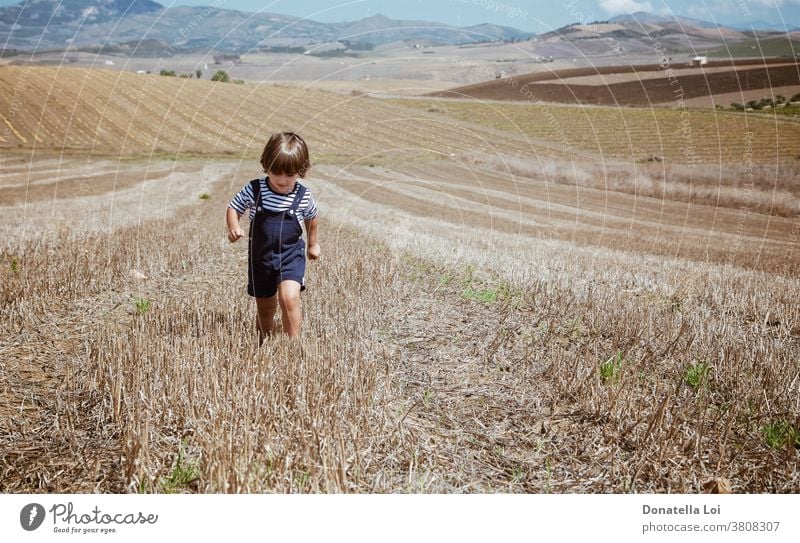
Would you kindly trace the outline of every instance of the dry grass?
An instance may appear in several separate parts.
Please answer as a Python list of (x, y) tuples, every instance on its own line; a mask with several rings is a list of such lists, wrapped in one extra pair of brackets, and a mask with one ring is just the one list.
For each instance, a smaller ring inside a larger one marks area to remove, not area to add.
[(586, 187), (672, 201), (686, 202), (718, 208), (744, 209), (752, 212), (781, 217), (795, 217), (800, 215), (800, 186), (796, 181), (800, 175), (800, 164), (783, 164), (776, 166), (754, 165), (720, 165), (715, 171), (678, 164), (662, 164), (655, 160), (650, 163), (627, 163), (611, 162), (601, 165), (577, 161), (570, 164), (555, 160), (495, 155), (471, 156), (471, 161), (477, 168), (506, 173), (511, 177), (518, 176), (571, 186)]
[[(788, 163), (796, 165), (800, 146), (800, 123), (790, 120), (692, 109), (574, 106), (533, 102), (501, 103), (476, 100), (444, 100), (398, 99), (388, 101), (405, 107), (434, 112), (454, 125), (467, 122), (500, 130), (507, 134), (516, 134), (537, 145), (551, 141), (580, 159), (590, 158), (600, 161), (618, 159), (635, 162), (657, 156), (672, 164), (692, 163), (705, 165), (754, 163), (768, 165)], [(535, 156), (536, 150), (525, 153)]]
[(492, 142), (492, 146), (511, 152), (526, 148), (519, 139), (501, 135), (493, 137), (487, 130), (465, 130), (462, 126), (440, 124), (428, 114), (362, 96), (343, 95), (306, 88), (276, 86), (271, 84), (237, 85), (98, 69), (0, 66), (0, 150), (35, 149), (38, 154), (47, 149), (57, 155), (80, 153), (117, 157), (210, 155), (249, 158), (261, 151), (265, 134), (291, 129), (303, 134), (313, 152), (312, 161), (346, 162), (366, 157), (373, 161), (388, 160), (383, 156), (389, 148), (402, 158), (404, 150), (415, 155), (426, 149), (439, 153), (458, 153), (473, 149), (475, 137)]
[[(0, 255), (0, 396), (0, 490), (10, 492), (697, 492), (713, 476), (729, 479), (734, 492), (793, 492), (800, 483), (795, 443), (767, 441), (767, 433), (798, 426), (800, 326), (797, 241), (789, 223), (770, 235), (787, 273), (758, 271), (749, 242), (731, 243), (724, 263), (705, 262), (700, 241), (686, 259), (637, 250), (621, 232), (606, 231), (612, 245), (529, 236), (485, 225), (480, 217), (503, 203), (487, 189), (483, 204), (465, 199), (466, 185), (444, 183), (454, 171), (439, 163), (440, 177), (424, 178), (415, 168), (389, 173), (375, 168), (318, 168), (310, 181), (323, 209), (323, 260), (310, 268), (305, 304), (306, 328), (302, 343), (279, 338), (256, 348), (251, 300), (244, 294), (244, 247), (224, 242), (221, 211), (231, 189), (223, 180), (210, 185), (210, 200), (197, 200), (168, 219), (143, 221), (109, 231), (71, 230), (52, 238), (22, 239), (6, 225)], [(371, 193), (390, 186), (413, 188), (414, 200), (370, 200)], [(440, 198), (464, 207), (459, 218), (417, 207)], [(547, 212), (525, 206), (525, 220), (546, 221)], [(760, 224), (747, 221), (742, 234), (758, 233)], [(535, 188), (521, 185), (521, 197), (533, 199)], [(369, 170), (373, 185), (357, 182)]]
[[(453, 485), (464, 485), (475, 491), (576, 492), (699, 492), (703, 482), (716, 476), (731, 480), (735, 492), (790, 492), (798, 490), (797, 447), (788, 441), (774, 450), (765, 444), (764, 428), (780, 420), (796, 421), (798, 369), (796, 355), (800, 339), (797, 311), (789, 295), (770, 300), (774, 317), (752, 319), (742, 307), (763, 304), (759, 295), (742, 299), (724, 295), (728, 287), (743, 288), (743, 283), (699, 283), (666, 299), (599, 288), (581, 294), (548, 281), (531, 281), (522, 288), (502, 281), (471, 278), (468, 270), (454, 276), (452, 269), (429, 267), (423, 274), (428, 292), (435, 292), (435, 302), (426, 308), (433, 321), (422, 341), (405, 340), (414, 360), (409, 386), (421, 400), (415, 414), (437, 456), (429, 461), (428, 470)], [(686, 379), (690, 366), (708, 363), (707, 379), (694, 386)], [(406, 337), (419, 329), (420, 322), (404, 319), (398, 324)], [(426, 313), (417, 305), (411, 313)], [(451, 280), (443, 287), (442, 276)]]

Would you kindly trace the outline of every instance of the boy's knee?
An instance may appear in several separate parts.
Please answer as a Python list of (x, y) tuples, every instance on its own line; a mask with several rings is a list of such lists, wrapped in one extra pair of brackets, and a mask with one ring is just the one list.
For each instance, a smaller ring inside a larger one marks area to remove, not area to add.
[(279, 294), (279, 300), (282, 310), (286, 311), (290, 311), (299, 307), (300, 303), (300, 293), (293, 290), (290, 291), (284, 291)]

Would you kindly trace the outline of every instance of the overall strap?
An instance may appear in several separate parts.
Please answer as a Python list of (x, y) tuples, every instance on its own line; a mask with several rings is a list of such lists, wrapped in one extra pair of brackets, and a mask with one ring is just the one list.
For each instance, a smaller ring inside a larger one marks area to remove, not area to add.
[(260, 179), (253, 179), (250, 183), (253, 194), (254, 204), (257, 212), (259, 207), (261, 193), (260, 188)]
[(306, 192), (306, 187), (298, 183), (297, 192), (291, 207), (291, 211), (296, 213), (302, 201), (302, 199)]

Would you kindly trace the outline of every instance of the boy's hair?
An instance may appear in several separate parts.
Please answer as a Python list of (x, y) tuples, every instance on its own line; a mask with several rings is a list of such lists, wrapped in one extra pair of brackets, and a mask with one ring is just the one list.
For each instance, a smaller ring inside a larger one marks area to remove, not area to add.
[(272, 173), (282, 175), (298, 176), (303, 179), (311, 165), (307, 146), (303, 138), (292, 132), (283, 132), (272, 135), (262, 153), (260, 161), (265, 173)]

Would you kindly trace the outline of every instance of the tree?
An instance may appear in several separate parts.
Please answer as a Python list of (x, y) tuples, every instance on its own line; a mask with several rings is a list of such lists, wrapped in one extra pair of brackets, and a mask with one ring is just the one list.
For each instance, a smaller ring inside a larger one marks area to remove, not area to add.
[(224, 82), (225, 83), (230, 81), (229, 75), (228, 75), (226, 71), (222, 70), (218, 70), (212, 77), (211, 80), (214, 81)]
[(174, 70), (170, 70), (162, 69), (159, 73), (159, 75), (163, 76), (167, 76), (176, 77), (176, 73)]
[(201, 78), (202, 74), (202, 70), (198, 69), (195, 72), (196, 78), (199, 79)]

